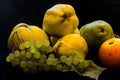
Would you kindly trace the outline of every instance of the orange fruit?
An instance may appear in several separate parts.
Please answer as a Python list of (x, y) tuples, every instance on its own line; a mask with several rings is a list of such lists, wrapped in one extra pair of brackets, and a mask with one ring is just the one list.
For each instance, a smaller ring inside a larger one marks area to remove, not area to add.
[(120, 68), (120, 38), (111, 38), (109, 39), (102, 43), (102, 44), (99, 49), (99, 58), (102, 64), (107, 67), (110, 68)]

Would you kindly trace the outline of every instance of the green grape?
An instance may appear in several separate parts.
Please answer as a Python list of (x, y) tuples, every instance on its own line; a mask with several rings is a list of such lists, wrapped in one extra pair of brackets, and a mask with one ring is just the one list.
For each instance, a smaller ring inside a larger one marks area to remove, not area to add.
[(6, 60), (7, 62), (11, 62), (12, 61), (10, 57), (8, 56), (7, 55)]
[(72, 63), (72, 57), (71, 59), (70, 57), (66, 59), (65, 62), (69, 67)]
[(37, 52), (33, 54), (33, 56), (35, 59), (39, 59), (41, 57), (41, 53), (37, 51)]
[(46, 64), (43, 65), (43, 70), (47, 72), (48, 71), (52, 68), (48, 65)]
[(82, 62), (78, 64), (78, 68), (80, 69), (84, 69), (84, 62)]
[(19, 57), (21, 61), (26, 61), (28, 59), (24, 56), (26, 55), (22, 56)]
[(30, 69), (28, 68), (23, 68), (23, 72), (26, 73), (30, 73)]
[(34, 65), (33, 61), (28, 61), (27, 64), (28, 69), (29, 68), (33, 68), (34, 66)]
[(71, 52), (70, 55), (72, 57), (76, 56), (76, 53), (75, 52)]
[(53, 54), (49, 54), (49, 56), (47, 57), (51, 58), (55, 58), (55, 55)]
[(44, 46), (49, 46), (50, 44), (49, 40), (44, 40), (43, 43)]
[(58, 64), (58, 59), (57, 58), (53, 58), (52, 61), (52, 65), (54, 65), (54, 66)]
[(25, 50), (21, 50), (20, 54), (21, 56), (25, 56), (26, 52)]
[(48, 65), (52, 65), (53, 63), (53, 62), (52, 58), (48, 58), (47, 60), (46, 58), (46, 64)]
[(56, 66), (56, 70), (61, 71), (62, 71), (63, 67), (62, 64), (57, 64)]
[(7, 62), (11, 62), (11, 60), (9, 56), (7, 56), (6, 59)]
[(60, 61), (64, 63), (66, 62), (67, 56), (63, 55), (60, 57)]
[(45, 54), (42, 54), (40, 58), (41, 60), (45, 61), (47, 57)]
[(8, 62), (11, 62), (14, 58), (14, 57), (13, 53), (10, 53), (6, 58), (7, 63)]
[(13, 54), (14, 54), (15, 57), (19, 57), (20, 56), (20, 52), (17, 50), (15, 50)]
[(78, 65), (78, 63), (79, 63), (77, 59), (73, 59), (73, 65)]
[(73, 60), (73, 62), (71, 62), (75, 65), (78, 65), (79, 61), (79, 58), (74, 57)]
[(31, 53), (35, 53), (36, 51), (36, 47), (33, 45), (32, 44), (30, 48), (29, 48)]
[(44, 46), (44, 45), (40, 47), (40, 51), (43, 52), (45, 52), (45, 54), (47, 50), (47, 46)]
[(83, 72), (85, 71), (84, 63), (82, 62), (80, 63), (79, 63), (77, 67), (79, 68), (77, 70), (82, 73)]
[(70, 67), (67, 65), (63, 64), (62, 67), (62, 72), (70, 71)]
[(89, 61), (85, 60), (83, 62), (84, 68), (87, 68), (89, 65)]
[(41, 42), (43, 41), (36, 41), (35, 44), (36, 47), (39, 48), (41, 47), (43, 43)]
[(49, 46), (48, 45), (46, 52), (46, 53), (50, 53), (53, 52), (53, 47)]
[(10, 62), (16, 57), (12, 54), (14, 53), (11, 53), (7, 56), (6, 61), (8, 62)]
[(24, 43), (21, 43), (19, 46), (20, 51), (21, 50), (25, 49)]
[(41, 59), (37, 61), (37, 65), (41, 67), (41, 65), (42, 67), (44, 63), (45, 65), (45, 61)]
[(25, 57), (28, 58), (32, 58), (32, 53), (28, 52), (26, 52)]
[(50, 46), (43, 46), (45, 45), (41, 46), (40, 51), (46, 53), (48, 53), (53, 52), (53, 48)]
[(25, 61), (21, 61), (20, 64), (20, 68), (26, 68), (27, 66), (27, 62)]
[(15, 59), (11, 61), (11, 65), (13, 66), (17, 66), (20, 62), (20, 59), (19, 58), (15, 58)]
[(31, 42), (27, 41), (25, 42), (24, 43), (24, 47), (26, 48), (30, 48), (31, 44)]
[(32, 62), (34, 63), (34, 67), (37, 67), (38, 65), (37, 61)]
[(80, 61), (78, 62), (83, 62), (84, 61), (84, 57), (80, 56), (76, 56), (78, 55), (74, 56)]

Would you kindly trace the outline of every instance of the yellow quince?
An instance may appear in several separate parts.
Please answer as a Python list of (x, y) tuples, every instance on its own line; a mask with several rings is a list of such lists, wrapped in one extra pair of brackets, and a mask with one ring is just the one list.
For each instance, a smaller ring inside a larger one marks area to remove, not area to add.
[(76, 28), (77, 28), (79, 24), (79, 20), (75, 12), (75, 10), (71, 5), (67, 4), (57, 4), (47, 10), (44, 16), (43, 20), (43, 24), (42, 26), (45, 31), (51, 36), (61, 37), (67, 34), (73, 33)]

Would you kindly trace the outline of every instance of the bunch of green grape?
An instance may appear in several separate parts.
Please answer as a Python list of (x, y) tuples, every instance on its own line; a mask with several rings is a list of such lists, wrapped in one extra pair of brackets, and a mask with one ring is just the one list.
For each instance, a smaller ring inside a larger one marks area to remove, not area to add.
[(33, 41), (35, 42), (31, 41), (27, 41), (23, 43), (22, 42), (19, 46), (19, 49), (17, 49), (13, 51), (6, 57), (6, 61), (11, 63), (11, 65), (15, 67), (19, 67), (23, 69), (23, 71), (27, 73), (31, 72), (35, 72), (38, 71), (39, 68), (42, 68), (43, 64), (45, 64), (45, 61), (47, 57), (47, 55), (53, 51), (53, 49), (50, 45), (50, 42), (47, 40), (43, 40), (45, 41)]
[(68, 56), (65, 55), (57, 56), (55, 52), (50, 44), (51, 43), (47, 40), (43, 40), (45, 41), (37, 41), (31, 42), (33, 41), (27, 41), (23, 43), (22, 42), (19, 46), (19, 49), (17, 49), (13, 51), (6, 57), (6, 61), (10, 63), (11, 63), (12, 66), (21, 68), (25, 73), (32, 73), (44, 71), (55, 71), (55, 70), (63, 72), (66, 71), (74, 71), (74, 69), (79, 70), (77, 71), (81, 72), (86, 69), (89, 65), (89, 61), (88, 61), (81, 57), (76, 55), (73, 53), (72, 53)]

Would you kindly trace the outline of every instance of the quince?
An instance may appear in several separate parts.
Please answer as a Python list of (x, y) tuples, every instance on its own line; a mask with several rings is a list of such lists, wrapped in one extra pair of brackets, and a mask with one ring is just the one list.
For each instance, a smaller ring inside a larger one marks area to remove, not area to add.
[(8, 39), (8, 46), (9, 50), (11, 50), (19, 47), (20, 43), (22, 43), (26, 41), (34, 41), (45, 40), (49, 40), (48, 36), (47, 36), (46, 32), (37, 26), (33, 25), (29, 25), (25, 23), (20, 23), (16, 25), (11, 32), (11, 33)]
[[(57, 39), (58, 41), (60, 37), (58, 37), (50, 36), (50, 40), (52, 45), (54, 45), (57, 41)], [(74, 34), (80, 34), (80, 32), (78, 28), (77, 27), (73, 33)]]
[(64, 36), (57, 41), (53, 47), (54, 50), (60, 55), (67, 55), (67, 56), (73, 53), (77, 55), (83, 57), (81, 58), (85, 58), (88, 51), (88, 48), (86, 40), (81, 36), (78, 34), (68, 34)]
[(75, 12), (75, 10), (71, 5), (67, 4), (57, 4), (55, 5), (46, 11), (46, 12), (43, 19), (43, 24), (42, 26), (43, 28), (50, 36), (61, 37), (67, 34), (73, 33), (76, 28), (77, 28), (79, 24), (79, 20)]

